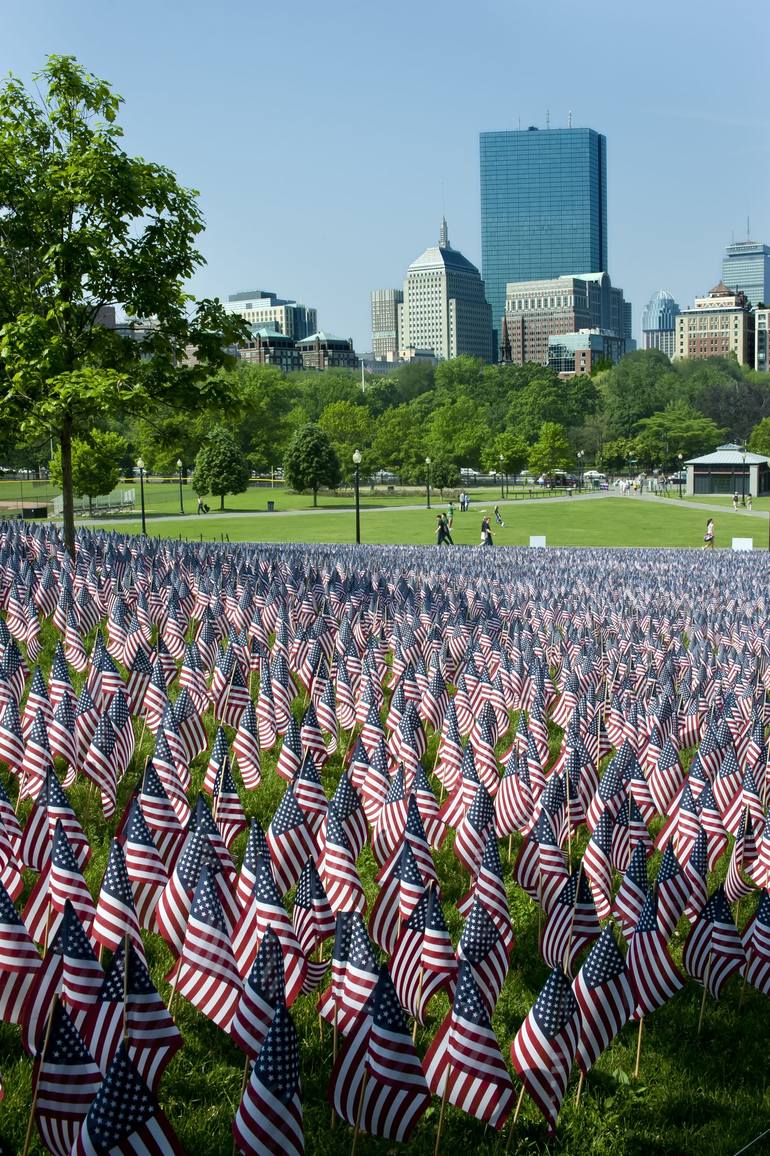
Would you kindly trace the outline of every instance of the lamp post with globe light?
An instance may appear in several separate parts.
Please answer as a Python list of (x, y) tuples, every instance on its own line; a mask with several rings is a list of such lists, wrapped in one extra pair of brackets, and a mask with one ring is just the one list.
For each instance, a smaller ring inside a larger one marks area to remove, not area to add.
[(682, 471), (683, 455), (681, 452), (677, 455), (678, 459), (678, 469), (677, 478), (679, 494), (679, 500), (682, 501)]
[(584, 450), (578, 450), (576, 455), (578, 464), (578, 475), (579, 473), (578, 482), (579, 488), (582, 489), (583, 483), (583, 460), (585, 452)]
[(500, 470), (501, 499), (504, 499), (505, 495), (504, 490), (504, 475), (503, 470), (504, 460), (504, 456), (501, 452), (500, 456), (499, 454)]
[(176, 463), (178, 475), (179, 490), (180, 512), (181, 516), (185, 513), (183, 501), (183, 477), (182, 472), (183, 468), (183, 464), (182, 460), (178, 458)]
[(355, 506), (355, 541), (357, 545), (360, 544), (360, 465), (362, 458), (360, 450), (356, 449), (353, 454), (353, 462), (355, 467), (354, 478)]
[(427, 504), (427, 509), (431, 509), (430, 492), (430, 472), (431, 458), (427, 456), (425, 460), (426, 470), (426, 482)]
[(141, 525), (142, 535), (146, 535), (146, 517), (144, 491), (144, 482), (145, 462), (141, 456), (137, 460), (136, 465), (139, 471), (140, 479), (140, 492), (141, 514)]

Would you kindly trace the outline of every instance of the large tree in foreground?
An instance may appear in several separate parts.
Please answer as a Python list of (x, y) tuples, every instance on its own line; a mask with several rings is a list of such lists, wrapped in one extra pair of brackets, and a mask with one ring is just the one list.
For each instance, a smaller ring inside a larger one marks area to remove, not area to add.
[[(227, 316), (218, 301), (194, 301), (184, 292), (184, 283), (203, 262), (194, 242), (204, 227), (194, 191), (181, 187), (174, 174), (161, 165), (128, 156), (121, 146), (122, 132), (116, 121), (121, 101), (106, 83), (89, 74), (71, 57), (51, 56), (30, 92), (13, 76), (0, 87), (0, 418), (26, 436), (53, 435), (60, 443), (65, 543), (74, 552), (72, 438), (91, 429), (97, 417), (177, 408), (187, 412), (219, 401), (227, 379), (211, 371), (228, 360), (224, 348), (241, 337), (240, 321)], [(152, 319), (141, 342), (103, 325), (105, 306), (122, 307), (129, 316)]]
[(313, 495), (313, 505), (316, 506), (318, 489), (322, 486), (334, 487), (338, 485), (341, 479), (340, 462), (328, 435), (316, 423), (308, 423), (295, 433), (285, 453), (283, 465), (286, 480), (293, 489), (298, 491), (311, 490)]

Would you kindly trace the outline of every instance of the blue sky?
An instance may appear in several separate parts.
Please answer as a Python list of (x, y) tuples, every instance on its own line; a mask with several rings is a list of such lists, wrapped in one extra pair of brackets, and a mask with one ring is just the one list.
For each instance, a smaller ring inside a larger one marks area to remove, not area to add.
[(129, 6), (54, 0), (4, 0), (0, 69), (28, 80), (49, 53), (72, 53), (123, 95), (127, 149), (173, 167), (183, 182), (198, 189), (208, 228), (200, 245), (207, 262), (192, 284), (194, 293), (223, 296), (240, 289), (267, 288), (316, 306), (321, 327), (354, 339), (359, 352), (370, 348), (369, 291), (401, 284), (407, 264), (437, 238), (441, 212), (446, 211), (452, 244), (480, 265), (478, 132), (549, 123), (591, 126), (608, 139), (609, 272), (633, 303), (636, 333), (644, 304), (656, 288), (666, 288), (684, 305), (718, 281), (724, 244), (745, 238), (748, 216), (753, 239), (770, 242), (770, 134), (761, 46), (752, 47), (752, 16), (711, 0), (649, 0), (645, 5), (599, 0), (580, 6), (561, 0), (538, 5), (511, 0), (389, 0), (385, 4), (342, 0), (215, 4), (192, 0), (136, 0)]

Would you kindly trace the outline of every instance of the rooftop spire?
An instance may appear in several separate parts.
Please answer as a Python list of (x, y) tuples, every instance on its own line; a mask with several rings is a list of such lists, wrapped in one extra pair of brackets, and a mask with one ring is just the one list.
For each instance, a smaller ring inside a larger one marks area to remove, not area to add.
[(442, 216), (439, 238), (439, 248), (445, 249), (447, 248), (451, 248), (448, 237), (448, 228), (445, 216)]

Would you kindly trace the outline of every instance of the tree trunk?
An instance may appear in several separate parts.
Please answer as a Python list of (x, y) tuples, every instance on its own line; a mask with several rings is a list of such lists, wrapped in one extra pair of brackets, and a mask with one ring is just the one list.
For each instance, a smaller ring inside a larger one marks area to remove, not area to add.
[(75, 555), (75, 538), (74, 505), (72, 470), (72, 423), (71, 418), (65, 416), (60, 431), (60, 442), (63, 506), (62, 510), (64, 543), (67, 550), (74, 561)]
[(220, 496), (220, 511), (224, 511), (224, 494), (223, 494), (221, 495)]
[(313, 507), (317, 507), (317, 491), (318, 493), (317, 487), (313, 487)]

